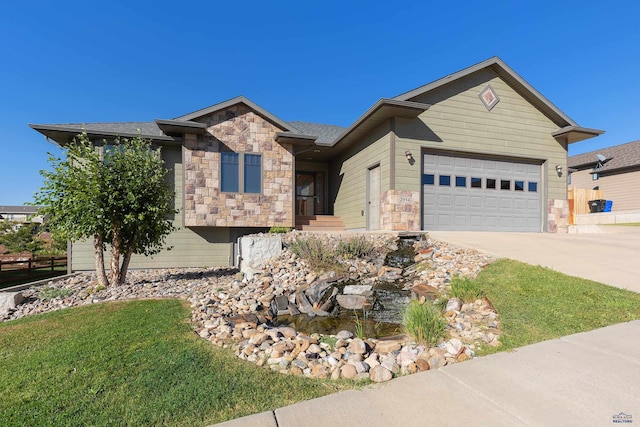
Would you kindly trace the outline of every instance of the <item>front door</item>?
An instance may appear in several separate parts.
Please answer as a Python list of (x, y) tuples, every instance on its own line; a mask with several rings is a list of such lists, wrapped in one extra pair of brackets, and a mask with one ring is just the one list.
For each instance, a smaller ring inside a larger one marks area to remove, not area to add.
[(324, 182), (324, 174), (321, 172), (296, 172), (296, 215), (305, 216), (311, 216), (317, 213), (322, 215), (324, 208), (323, 202)]
[(368, 227), (369, 230), (378, 230), (380, 226), (380, 166), (378, 165), (368, 169), (367, 217)]

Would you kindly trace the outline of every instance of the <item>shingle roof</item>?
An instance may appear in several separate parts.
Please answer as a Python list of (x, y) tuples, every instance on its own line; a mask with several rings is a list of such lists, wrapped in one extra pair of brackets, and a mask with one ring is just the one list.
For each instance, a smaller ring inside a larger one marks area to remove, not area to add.
[(347, 128), (335, 125), (321, 124), (297, 121), (288, 122), (303, 134), (311, 136), (317, 136), (316, 144), (330, 144), (338, 138)]
[(159, 128), (155, 122), (99, 122), (97, 123), (76, 123), (53, 125), (50, 126), (59, 126), (67, 128), (77, 128), (79, 133), (86, 130), (89, 133), (103, 133), (127, 135), (136, 135), (140, 133), (144, 136), (164, 136), (164, 134)]
[(579, 168), (582, 166), (595, 165), (598, 160), (596, 154), (603, 154), (607, 159), (604, 163), (603, 167), (599, 169), (599, 172), (606, 172), (636, 166), (640, 167), (640, 140), (597, 150), (569, 157), (568, 160), (568, 168)]

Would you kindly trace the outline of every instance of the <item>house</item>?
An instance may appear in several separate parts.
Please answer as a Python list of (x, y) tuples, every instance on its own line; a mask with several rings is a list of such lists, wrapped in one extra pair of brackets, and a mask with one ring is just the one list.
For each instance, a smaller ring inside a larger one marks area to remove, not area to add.
[(590, 189), (597, 187), (602, 190), (604, 199), (613, 200), (613, 210), (618, 211), (640, 210), (640, 167), (640, 141), (635, 141), (569, 157), (568, 162), (568, 185), (575, 188)]
[[(170, 181), (177, 194), (175, 223), (180, 229), (167, 240), (174, 248), (151, 259), (136, 258), (131, 267), (183, 267), (233, 264), (234, 243), (241, 235), (267, 230), (272, 226), (294, 227), (314, 218), (337, 220), (347, 230), (479, 230), (549, 232), (566, 232), (568, 207), (565, 177), (557, 173), (558, 168), (566, 168), (568, 144), (597, 136), (604, 131), (582, 127), (555, 106), (500, 59), (494, 57), (393, 98), (382, 98), (347, 127), (284, 120), (242, 96), (169, 120), (147, 122), (29, 125), (62, 146), (83, 130), (99, 144), (118, 135), (126, 137), (140, 134), (159, 146), (171, 171)], [(77, 242), (73, 247), (73, 269), (91, 269), (93, 264), (91, 245)]]
[(0, 206), (0, 221), (10, 221), (16, 223), (13, 229), (16, 229), (23, 225), (32, 224), (42, 224), (43, 218), (37, 215), (38, 206)]

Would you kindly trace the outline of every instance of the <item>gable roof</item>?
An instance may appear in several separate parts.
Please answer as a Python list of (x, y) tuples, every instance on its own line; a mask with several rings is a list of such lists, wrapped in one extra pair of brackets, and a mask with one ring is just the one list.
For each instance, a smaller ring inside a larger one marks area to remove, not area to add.
[(256, 112), (264, 118), (270, 121), (286, 131), (296, 133), (300, 133), (296, 128), (289, 123), (279, 118), (243, 96), (239, 96), (228, 100), (193, 112), (176, 118), (173, 121), (190, 121), (215, 112), (225, 109), (238, 104), (244, 104)]
[(490, 69), (553, 122), (561, 128), (552, 135), (557, 138), (561, 137), (566, 138), (568, 143), (576, 142), (602, 134), (605, 131), (581, 127), (572, 119), (539, 92), (503, 61), (499, 57), (495, 56), (486, 60), (427, 84), (392, 98), (400, 100), (410, 100), (427, 92), (431, 91), (468, 76), (483, 69)]
[(640, 140), (622, 144), (568, 157), (568, 167), (581, 170), (595, 167), (598, 162), (597, 154), (603, 154), (606, 158), (601, 168), (598, 168), (598, 172), (607, 172), (636, 167), (640, 167)]

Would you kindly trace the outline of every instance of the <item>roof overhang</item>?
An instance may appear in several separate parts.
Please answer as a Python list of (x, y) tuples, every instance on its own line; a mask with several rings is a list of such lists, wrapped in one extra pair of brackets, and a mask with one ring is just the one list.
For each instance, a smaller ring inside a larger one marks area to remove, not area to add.
[(190, 121), (170, 120), (166, 120), (156, 119), (155, 122), (160, 129), (165, 133), (169, 135), (171, 134), (180, 136), (184, 133), (199, 134), (206, 134), (207, 125), (204, 123)]
[(592, 138), (601, 135), (606, 131), (596, 129), (580, 127), (581, 126), (565, 126), (557, 131), (552, 133), (552, 136), (558, 140), (566, 141), (567, 144), (570, 144)]
[(315, 142), (317, 138), (317, 136), (306, 135), (293, 132), (277, 132), (275, 138), (276, 142), (281, 143), (290, 143), (295, 145), (300, 144), (311, 144)]
[(162, 144), (181, 143), (181, 138), (176, 138), (165, 135), (149, 135), (134, 133), (84, 130), (73, 127), (69, 127), (57, 125), (48, 125), (28, 124), (31, 128), (43, 134), (46, 138), (54, 141), (58, 144), (62, 146), (69, 144), (76, 136), (85, 131), (90, 138), (104, 138), (108, 139), (112, 138), (121, 137), (130, 138), (138, 136)]
[(340, 144), (347, 145), (369, 133), (383, 122), (393, 117), (414, 118), (430, 108), (429, 104), (383, 98), (377, 102), (338, 137), (330, 146), (333, 147)]

